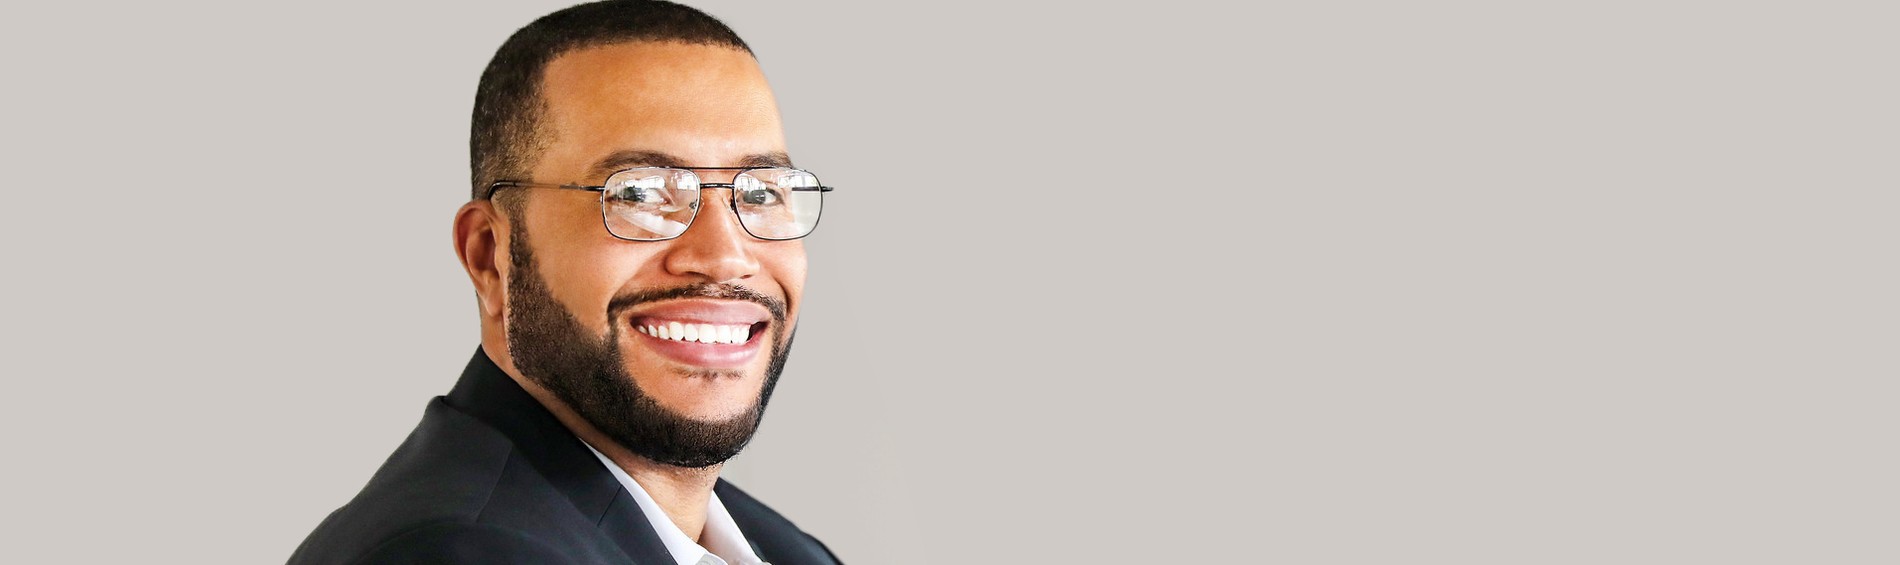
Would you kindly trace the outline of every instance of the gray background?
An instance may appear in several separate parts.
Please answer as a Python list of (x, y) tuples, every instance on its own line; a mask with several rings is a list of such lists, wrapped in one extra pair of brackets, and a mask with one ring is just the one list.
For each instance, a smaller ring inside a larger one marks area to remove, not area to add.
[[(754, 45), (779, 95), (795, 157), (840, 188), (810, 246), (812, 276), (797, 348), (758, 440), (727, 472), (854, 563), (1893, 563), (1900, 560), (1900, 459), (1895, 453), (1897, 149), (1896, 11), (1883, 2), (1413, 2), (1064, 4), (702, 1)], [(452, 380), (477, 344), (475, 302), (448, 243), (451, 212), (465, 199), (467, 114), (479, 68), (509, 32), (564, 2), (185, 2), (9, 4), (4, 19), (5, 268), (3, 562), (280, 562), (328, 511), (348, 499)]]

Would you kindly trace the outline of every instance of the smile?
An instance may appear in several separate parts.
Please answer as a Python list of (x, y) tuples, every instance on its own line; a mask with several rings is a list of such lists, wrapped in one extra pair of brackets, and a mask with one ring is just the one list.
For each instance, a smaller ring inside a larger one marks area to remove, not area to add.
[(636, 326), (636, 331), (659, 339), (707, 344), (742, 344), (749, 341), (753, 332), (753, 325), (738, 325), (714, 324), (648, 319), (641, 325)]
[(645, 349), (661, 359), (688, 366), (713, 369), (732, 369), (746, 366), (759, 356), (770, 333), (773, 315), (767, 308), (753, 302), (697, 298), (670, 300), (641, 307), (627, 314), (621, 323), (641, 336), (632, 338)]

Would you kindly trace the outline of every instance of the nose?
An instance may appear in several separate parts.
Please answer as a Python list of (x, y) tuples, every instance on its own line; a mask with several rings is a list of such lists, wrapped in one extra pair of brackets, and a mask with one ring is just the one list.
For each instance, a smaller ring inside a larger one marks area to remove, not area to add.
[(702, 278), (708, 282), (725, 282), (750, 278), (759, 271), (759, 263), (749, 247), (753, 239), (740, 225), (736, 214), (729, 205), (731, 197), (725, 188), (702, 188), (698, 212), (686, 231), (671, 241), (663, 264), (670, 274), (687, 277)]

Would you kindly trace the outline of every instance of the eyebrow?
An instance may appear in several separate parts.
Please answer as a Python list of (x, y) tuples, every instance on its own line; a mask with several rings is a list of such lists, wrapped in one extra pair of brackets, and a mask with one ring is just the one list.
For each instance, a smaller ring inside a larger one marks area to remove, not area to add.
[[(695, 168), (676, 156), (660, 151), (636, 149), (615, 151), (595, 162), (588, 172), (588, 178), (601, 178), (624, 169), (643, 166), (658, 167)], [(737, 161), (736, 167), (791, 167), (792, 163), (788, 155), (782, 152), (772, 152), (748, 155)]]

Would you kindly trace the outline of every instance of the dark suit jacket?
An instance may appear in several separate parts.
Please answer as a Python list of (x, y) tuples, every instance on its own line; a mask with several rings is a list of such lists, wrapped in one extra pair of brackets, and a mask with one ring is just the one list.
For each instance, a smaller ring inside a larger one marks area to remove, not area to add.
[[(291, 555), (290, 564), (400, 563), (673, 564), (672, 558), (633, 498), (579, 439), (478, 349), (451, 393), (431, 400), (420, 423), (354, 499), (328, 516)], [(836, 557), (820, 542), (722, 478), (713, 488), (759, 557), (775, 565), (836, 564)]]

